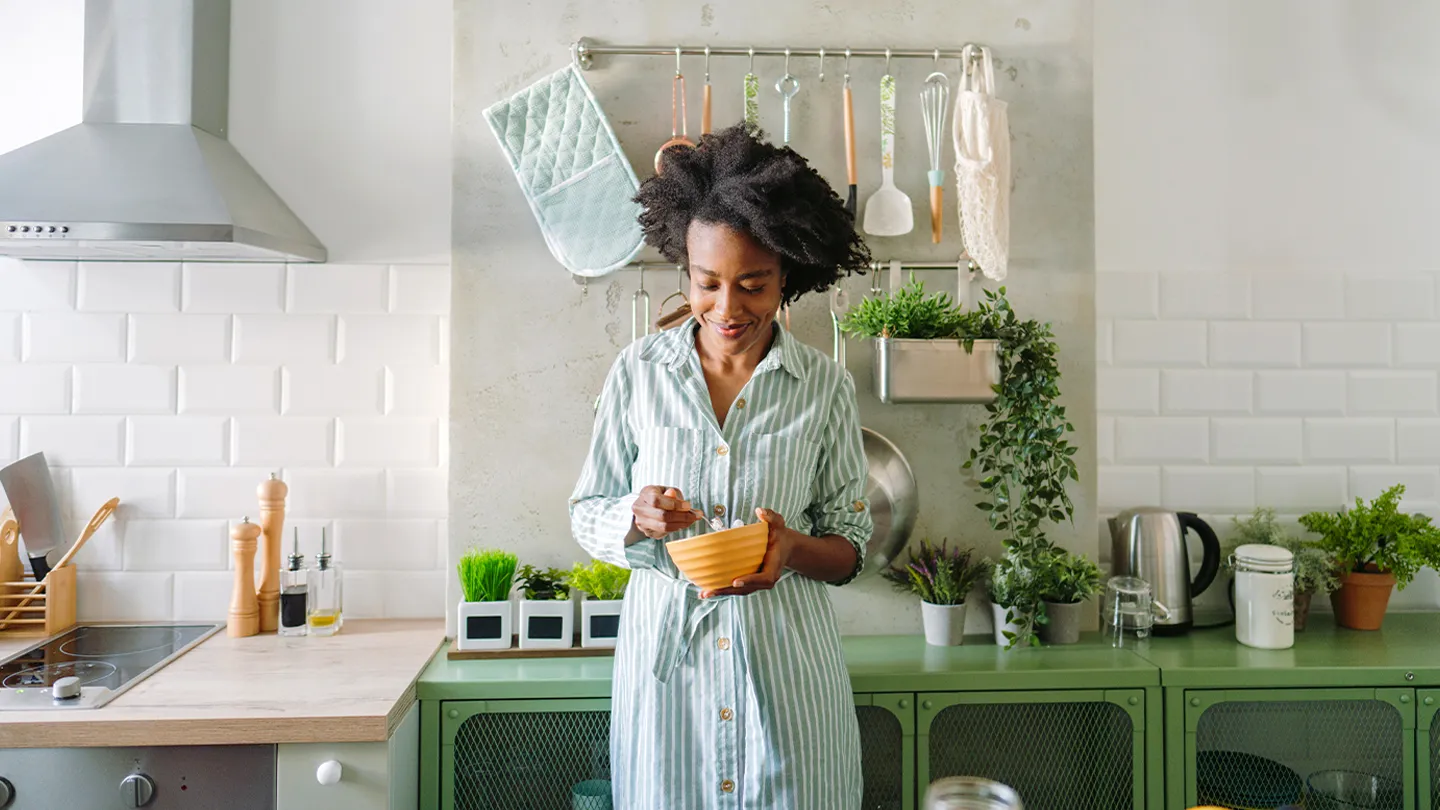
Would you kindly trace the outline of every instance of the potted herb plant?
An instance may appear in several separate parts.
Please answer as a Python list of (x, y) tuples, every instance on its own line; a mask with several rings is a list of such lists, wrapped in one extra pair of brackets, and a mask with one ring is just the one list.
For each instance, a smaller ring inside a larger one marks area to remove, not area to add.
[(967, 597), (973, 588), (988, 572), (988, 562), (975, 557), (973, 550), (950, 550), (944, 541), (937, 547), (928, 540), (922, 540), (918, 552), (912, 549), (904, 566), (893, 566), (883, 571), (883, 576), (900, 590), (912, 593), (921, 599), (922, 623), (927, 644), (939, 646), (963, 645)]
[(618, 636), (620, 615), (624, 594), (631, 574), (631, 570), (598, 560), (588, 564), (576, 563), (567, 576), (566, 583), (573, 589), (585, 593), (588, 597), (582, 604), (582, 647), (614, 647)]
[(1020, 645), (1039, 646), (1038, 630), (1045, 619), (1039, 574), (1053, 549), (1030, 546), (1008, 547), (1006, 553), (992, 566), (987, 591), (991, 602), (995, 642), (1007, 649)]
[(1038, 635), (1043, 642), (1054, 644), (1071, 644), (1079, 641), (1083, 602), (1101, 593), (1101, 570), (1095, 562), (1085, 556), (1057, 549), (1056, 553), (1043, 560), (1039, 578), (1046, 619), (1039, 629)]
[(460, 558), (457, 567), (463, 595), (457, 610), (457, 645), (460, 650), (480, 650), (509, 649), (512, 644), (512, 607), (509, 596), (514, 584), (518, 558), (514, 553), (489, 549), (471, 549)]
[(573, 647), (574, 606), (571, 599), (569, 586), (565, 584), (566, 572), (555, 568), (540, 569), (527, 564), (520, 567), (517, 577), (524, 599), (519, 604), (520, 617), (519, 642), (520, 649), (560, 649)]
[(1398, 501), (1406, 488), (1397, 484), (1368, 504), (1357, 498), (1353, 508), (1335, 513), (1313, 512), (1299, 518), (1301, 525), (1321, 538), (1312, 544), (1329, 555), (1334, 562), (1340, 581), (1340, 588), (1331, 595), (1337, 622), (1344, 627), (1360, 630), (1377, 630), (1381, 627), (1391, 593), (1397, 586), (1402, 589), (1411, 582), (1420, 569), (1440, 567), (1440, 531), (1427, 516), (1401, 513)]
[(1234, 604), (1234, 550), (1243, 545), (1253, 544), (1278, 546), (1288, 550), (1294, 555), (1294, 628), (1297, 632), (1305, 629), (1313, 597), (1327, 595), (1339, 588), (1339, 578), (1334, 564), (1327, 553), (1288, 532), (1278, 521), (1273, 509), (1258, 507), (1250, 517), (1233, 519), (1235, 531), (1223, 556), (1222, 565), (1231, 576), (1230, 597), (1232, 611)]

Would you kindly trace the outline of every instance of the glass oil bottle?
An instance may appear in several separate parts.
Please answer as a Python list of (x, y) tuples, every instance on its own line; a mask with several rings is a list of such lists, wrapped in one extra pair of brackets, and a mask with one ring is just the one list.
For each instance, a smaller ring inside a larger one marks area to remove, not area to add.
[(340, 632), (343, 623), (342, 608), (342, 579), (339, 565), (332, 562), (326, 546), (325, 529), (321, 529), (321, 548), (316, 567), (309, 570), (307, 602), (308, 634), (314, 636), (328, 636)]
[(298, 526), (294, 530), (294, 548), (287, 561), (287, 567), (280, 572), (280, 609), (278, 634), (282, 636), (305, 636), (307, 631), (307, 601), (309, 572), (305, 570), (303, 556), (299, 552)]

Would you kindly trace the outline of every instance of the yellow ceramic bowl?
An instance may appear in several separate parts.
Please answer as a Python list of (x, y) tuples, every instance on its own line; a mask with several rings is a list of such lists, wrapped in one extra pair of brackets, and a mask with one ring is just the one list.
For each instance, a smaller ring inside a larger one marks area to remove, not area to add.
[(762, 564), (768, 541), (768, 524), (760, 522), (753, 524), (666, 543), (666, 550), (681, 572), (693, 583), (702, 589), (713, 590), (731, 587), (734, 578), (757, 572)]

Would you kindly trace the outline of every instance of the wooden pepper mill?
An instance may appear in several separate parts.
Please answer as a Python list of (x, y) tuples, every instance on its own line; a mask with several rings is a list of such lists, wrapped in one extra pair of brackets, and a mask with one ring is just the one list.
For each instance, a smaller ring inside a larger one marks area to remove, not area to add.
[(260, 632), (276, 632), (279, 627), (279, 619), (281, 548), (288, 491), (287, 485), (273, 474), (256, 489), (259, 500), (262, 533), (259, 556), (262, 565), (258, 594)]
[(234, 564), (234, 587), (228, 615), (227, 635), (231, 637), (245, 637), (257, 634), (260, 628), (259, 613), (254, 580), (254, 567), (257, 539), (261, 533), (261, 527), (249, 522), (248, 515), (231, 530), (231, 548)]

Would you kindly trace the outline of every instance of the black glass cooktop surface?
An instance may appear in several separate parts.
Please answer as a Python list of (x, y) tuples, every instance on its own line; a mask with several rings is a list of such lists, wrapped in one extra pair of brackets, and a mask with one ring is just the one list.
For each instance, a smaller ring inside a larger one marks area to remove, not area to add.
[[(163, 625), (82, 625), (38, 644), (0, 663), (0, 709), (97, 708), (178, 656), (220, 628), (219, 624), (167, 624)], [(60, 697), (53, 688), (63, 679), (72, 677), (77, 681), (62, 682), (60, 692), (68, 696)], [(80, 695), (73, 697), (67, 695), (78, 684)]]

